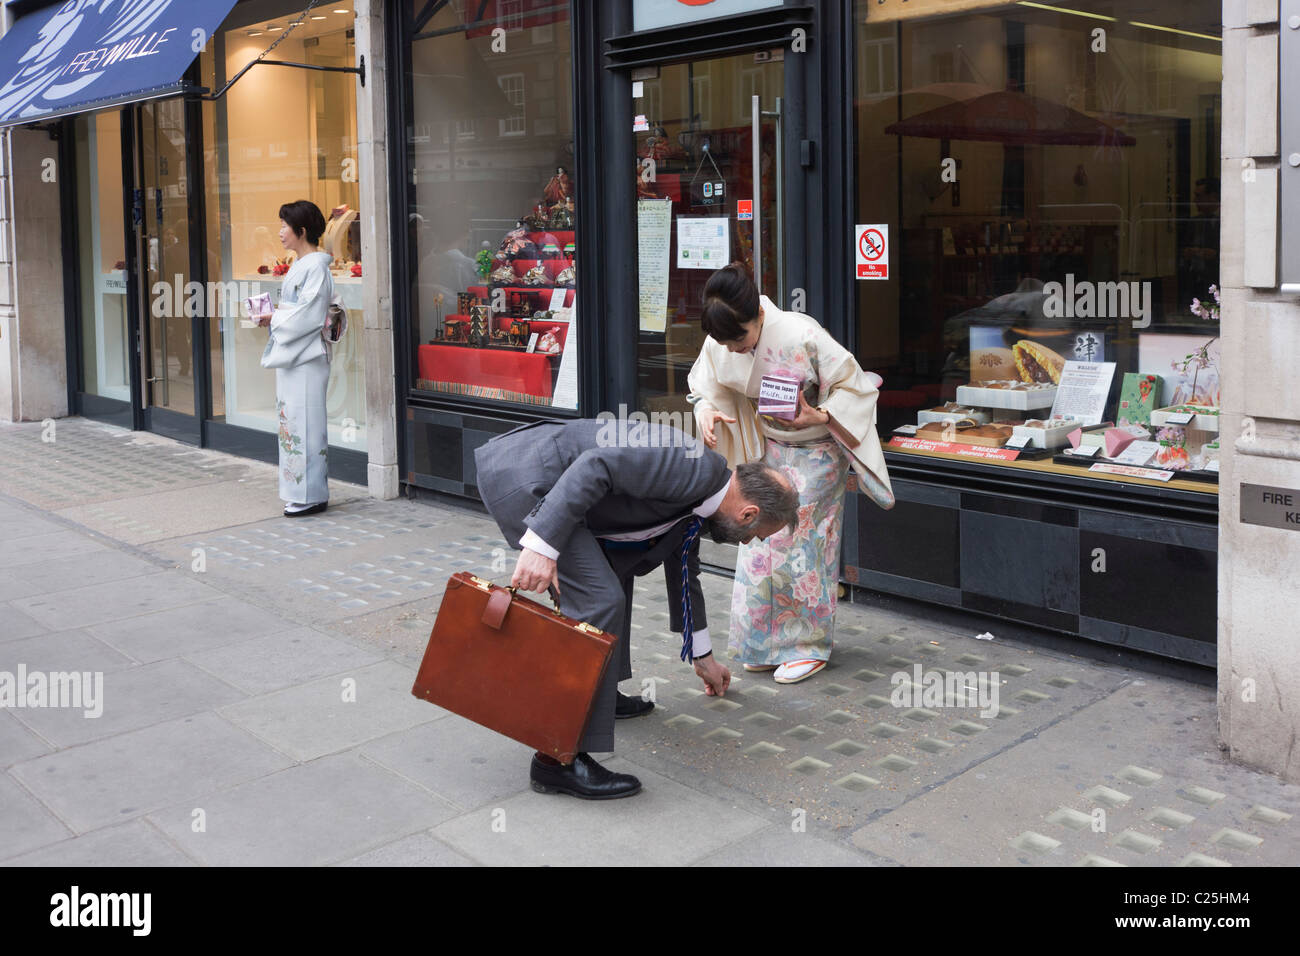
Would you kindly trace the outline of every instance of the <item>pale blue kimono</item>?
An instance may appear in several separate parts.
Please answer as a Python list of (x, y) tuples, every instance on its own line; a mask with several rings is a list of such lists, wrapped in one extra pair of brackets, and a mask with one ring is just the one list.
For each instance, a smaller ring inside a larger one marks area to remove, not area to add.
[(268, 342), (261, 360), (263, 367), (276, 369), (279, 443), (279, 487), (281, 499), (290, 504), (313, 504), (328, 501), (328, 420), (326, 398), (331, 359), (321, 332), (334, 291), (329, 266), (332, 260), (328, 253), (309, 253), (295, 261), (283, 279), (279, 303), (271, 318)]

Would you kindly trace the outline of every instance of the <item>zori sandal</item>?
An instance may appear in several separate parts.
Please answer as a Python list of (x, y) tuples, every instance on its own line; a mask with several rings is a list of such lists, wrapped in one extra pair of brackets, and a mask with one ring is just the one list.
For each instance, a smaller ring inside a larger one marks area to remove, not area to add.
[(790, 684), (799, 682), (812, 676), (827, 666), (827, 660), (802, 659), (784, 663), (777, 667), (774, 674), (774, 679), (777, 683)]

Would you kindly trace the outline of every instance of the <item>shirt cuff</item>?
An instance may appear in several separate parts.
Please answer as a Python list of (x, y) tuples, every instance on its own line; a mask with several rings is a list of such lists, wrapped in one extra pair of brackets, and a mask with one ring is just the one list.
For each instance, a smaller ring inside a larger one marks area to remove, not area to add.
[(712, 648), (710, 635), (707, 627), (698, 629), (692, 631), (692, 647), (691, 658), (697, 658), (711, 652)]
[(552, 560), (558, 560), (559, 552), (550, 546), (531, 529), (527, 529), (521, 540), (521, 547), (535, 552)]

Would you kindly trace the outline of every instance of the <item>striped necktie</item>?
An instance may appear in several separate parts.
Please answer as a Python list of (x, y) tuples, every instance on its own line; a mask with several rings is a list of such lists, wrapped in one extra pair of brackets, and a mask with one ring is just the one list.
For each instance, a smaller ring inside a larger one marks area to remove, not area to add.
[(693, 651), (692, 636), (693, 627), (688, 562), (688, 555), (703, 526), (703, 519), (695, 515), (688, 524), (683, 539), (681, 551), (683, 634), (683, 644), (681, 654), (681, 661), (694, 661)]

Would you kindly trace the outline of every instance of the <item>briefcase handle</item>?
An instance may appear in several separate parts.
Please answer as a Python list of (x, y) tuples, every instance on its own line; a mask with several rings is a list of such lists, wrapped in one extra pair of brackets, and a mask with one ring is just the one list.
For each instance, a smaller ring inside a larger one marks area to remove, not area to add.
[[(483, 615), (481, 619), (484, 624), (496, 630), (500, 630), (513, 599), (516, 589), (512, 587), (491, 590)], [(548, 587), (548, 594), (555, 606), (554, 610), (556, 614), (560, 615), (558, 593), (554, 587)]]

